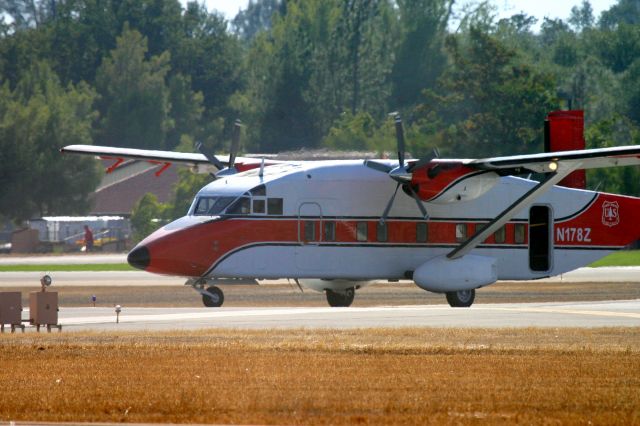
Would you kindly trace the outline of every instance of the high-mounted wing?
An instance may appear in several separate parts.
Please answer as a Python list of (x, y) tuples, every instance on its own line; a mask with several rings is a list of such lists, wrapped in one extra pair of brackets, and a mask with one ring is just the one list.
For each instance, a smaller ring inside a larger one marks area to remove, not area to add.
[(495, 171), (501, 174), (517, 174), (529, 172), (544, 173), (555, 171), (556, 166), (561, 162), (575, 169), (587, 169), (635, 165), (640, 165), (640, 145), (580, 150), (513, 156), (489, 158), (463, 161), (465, 165), (474, 169)]
[[(87, 145), (69, 145), (59, 150), (63, 153), (80, 154), (102, 157), (117, 158), (150, 161), (175, 163), (193, 166), (209, 164), (209, 160), (202, 154), (173, 152), (169, 151), (151, 150), (135, 149)], [(222, 159), (218, 158), (224, 163), (229, 162)]]
[(159, 175), (172, 164), (180, 164), (190, 166), (196, 172), (212, 172), (210, 165), (214, 166), (216, 170), (214, 177), (228, 176), (236, 173), (255, 168), (278, 163), (278, 161), (270, 161), (266, 163), (259, 158), (237, 157), (240, 144), (241, 122), (237, 119), (234, 124), (229, 156), (212, 155), (206, 152), (201, 143), (196, 144), (200, 153), (185, 153), (169, 151), (149, 150), (87, 145), (72, 145), (64, 147), (60, 151), (64, 153), (81, 154), (116, 160), (114, 164), (107, 169), (108, 174), (116, 168), (126, 159), (146, 161), (154, 163), (164, 164), (155, 175)]

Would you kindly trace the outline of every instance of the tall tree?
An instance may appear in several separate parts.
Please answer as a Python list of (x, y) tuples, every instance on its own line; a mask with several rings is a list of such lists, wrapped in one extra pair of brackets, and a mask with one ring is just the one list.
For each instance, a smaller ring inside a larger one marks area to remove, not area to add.
[(421, 97), (422, 90), (434, 87), (437, 79), (445, 68), (447, 59), (443, 48), (443, 44), (454, 0), (401, 0), (397, 2), (398, 7), (401, 41), (397, 49), (391, 77), (393, 82), (392, 108), (402, 109), (416, 104)]
[(18, 222), (36, 216), (63, 214), (85, 213), (89, 207), (87, 194), (98, 184), (98, 173), (92, 160), (60, 155), (59, 149), (66, 144), (91, 144), (91, 126), (96, 114), (92, 106), (96, 93), (85, 84), (63, 88), (48, 64), (39, 62), (31, 65), (12, 92), (7, 84), (0, 87), (0, 215)]
[(242, 39), (246, 42), (252, 41), (259, 32), (270, 29), (272, 20), (274, 13), (279, 13), (282, 4), (281, 0), (250, 0), (245, 10), (239, 11), (232, 21), (234, 31)]
[(434, 136), (443, 150), (452, 155), (471, 157), (534, 152), (542, 149), (542, 123), (547, 113), (557, 107), (554, 78), (549, 74), (537, 71), (528, 65), (519, 63), (516, 51), (507, 48), (494, 37), (478, 29), (472, 28), (467, 36), (450, 36), (446, 43), (452, 58), (452, 65), (443, 75), (436, 93), (430, 93), (420, 109), (424, 119), (438, 122)]
[(169, 116), (170, 107), (169, 100), (169, 91), (165, 83), (165, 78), (169, 70), (169, 52), (146, 59), (147, 41), (140, 33), (125, 26), (121, 36), (117, 37), (117, 46), (103, 62), (97, 73), (96, 84), (101, 97), (99, 104), (102, 118), (98, 138), (99, 144), (118, 146), (125, 146), (145, 148), (164, 148), (166, 136), (172, 125)]

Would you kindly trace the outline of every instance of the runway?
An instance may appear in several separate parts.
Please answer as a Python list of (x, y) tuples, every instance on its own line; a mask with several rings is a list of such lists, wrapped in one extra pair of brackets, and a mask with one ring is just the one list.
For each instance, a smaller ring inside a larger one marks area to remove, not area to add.
[[(114, 308), (60, 308), (59, 321), (65, 331), (128, 331), (221, 328), (254, 329), (328, 328), (337, 329), (390, 327), (470, 327), (474, 328), (511, 327), (519, 328), (526, 327), (635, 327), (640, 326), (640, 299), (627, 301), (552, 303), (477, 304), (469, 308), (451, 308), (445, 305), (403, 306), (387, 306), (356, 308), (304, 307), (244, 308), (123, 308), (117, 324)], [(28, 318), (28, 313), (24, 311), (23, 316)]]

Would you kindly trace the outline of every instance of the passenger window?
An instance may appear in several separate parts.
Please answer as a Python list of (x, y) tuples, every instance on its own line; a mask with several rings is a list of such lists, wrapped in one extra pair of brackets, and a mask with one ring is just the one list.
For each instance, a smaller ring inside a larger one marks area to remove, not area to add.
[(386, 222), (382, 223), (379, 220), (377, 223), (377, 241), (382, 242), (386, 242), (388, 239), (388, 229), (387, 224)]
[(304, 241), (314, 241), (316, 240), (315, 231), (315, 222), (311, 221), (305, 221), (304, 224)]
[(517, 244), (523, 244), (525, 241), (525, 225), (523, 224), (515, 224), (514, 231), (514, 242)]
[(267, 201), (267, 214), (270, 215), (282, 215), (283, 213), (283, 199), (281, 198), (268, 198)]
[(494, 234), (494, 237), (495, 243), (500, 244), (504, 243), (506, 240), (506, 226), (503, 226), (497, 230)]
[(335, 222), (330, 221), (326, 221), (323, 223), (324, 231), (324, 241), (335, 241)]
[(227, 214), (240, 214), (245, 215), (250, 213), (250, 197), (241, 197), (228, 208)]
[(456, 224), (455, 233), (456, 241), (458, 242), (462, 242), (466, 240), (467, 238), (467, 224)]
[(368, 226), (367, 222), (358, 222), (356, 231), (357, 237), (357, 241), (367, 241), (368, 239)]
[(265, 214), (265, 200), (263, 199), (254, 199), (253, 202), (253, 213)]
[(416, 225), (416, 242), (418, 242), (422, 243), (427, 242), (428, 236), (428, 227), (426, 222), (418, 222)]

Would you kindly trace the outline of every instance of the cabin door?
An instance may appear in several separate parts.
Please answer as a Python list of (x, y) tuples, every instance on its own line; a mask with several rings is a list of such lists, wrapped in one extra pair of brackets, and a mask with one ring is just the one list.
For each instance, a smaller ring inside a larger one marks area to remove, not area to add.
[(552, 238), (553, 222), (553, 216), (551, 208), (546, 205), (535, 205), (530, 208), (529, 227), (529, 266), (532, 271), (543, 272), (549, 271), (552, 267), (553, 242)]

